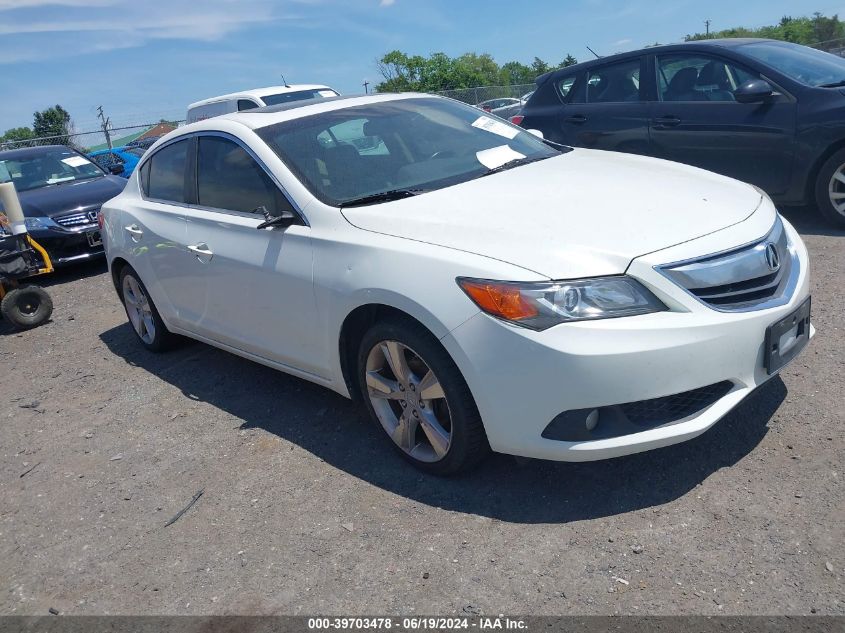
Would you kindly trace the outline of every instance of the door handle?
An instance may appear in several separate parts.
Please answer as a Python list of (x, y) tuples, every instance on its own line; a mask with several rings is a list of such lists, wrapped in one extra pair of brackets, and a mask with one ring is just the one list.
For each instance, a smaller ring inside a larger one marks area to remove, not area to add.
[(210, 249), (206, 243), (199, 243), (195, 245), (187, 245), (188, 250), (196, 255), (198, 260), (204, 263), (210, 261), (213, 256), (213, 253)]
[(124, 227), (126, 232), (130, 234), (131, 239), (135, 242), (138, 242), (143, 235), (143, 231), (136, 225), (135, 224), (128, 226)]
[(659, 117), (653, 120), (656, 127), (660, 128), (675, 127), (681, 123), (681, 119), (675, 116), (669, 116)]
[(577, 114), (565, 118), (566, 122), (575, 124), (580, 125), (587, 121), (587, 117), (581, 114)]

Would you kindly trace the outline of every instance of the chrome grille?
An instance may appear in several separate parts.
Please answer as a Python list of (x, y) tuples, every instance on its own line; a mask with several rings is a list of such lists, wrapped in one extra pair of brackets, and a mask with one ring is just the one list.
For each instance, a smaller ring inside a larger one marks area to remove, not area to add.
[(779, 217), (768, 235), (758, 242), (730, 251), (689, 261), (664, 266), (657, 269), (702, 302), (716, 310), (736, 312), (762, 309), (786, 303), (791, 296), (797, 281), (799, 265), (797, 256), (788, 241), (787, 234)]
[(80, 230), (89, 228), (97, 223), (97, 216), (98, 210), (94, 210), (80, 211), (51, 218), (57, 223), (63, 227), (72, 230)]

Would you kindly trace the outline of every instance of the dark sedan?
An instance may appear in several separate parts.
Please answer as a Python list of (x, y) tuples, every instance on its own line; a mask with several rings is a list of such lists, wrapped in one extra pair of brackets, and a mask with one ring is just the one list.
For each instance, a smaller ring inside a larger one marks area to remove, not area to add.
[(515, 121), (526, 128), (540, 130), (547, 139), (568, 145), (649, 155), (686, 163), (746, 181), (762, 188), (780, 205), (801, 205), (814, 202), (827, 220), (845, 227), (845, 58), (790, 43), (755, 39), (725, 39), (655, 47), (594, 60), (542, 75), (537, 80), (537, 89)]
[(97, 219), (97, 215), (102, 204), (122, 191), (127, 180), (109, 174), (86, 157), (67, 146), (41, 146), (0, 152), (0, 182), (13, 182), (19, 195), (28, 231), (48, 252), (55, 266), (102, 256), (103, 247)]

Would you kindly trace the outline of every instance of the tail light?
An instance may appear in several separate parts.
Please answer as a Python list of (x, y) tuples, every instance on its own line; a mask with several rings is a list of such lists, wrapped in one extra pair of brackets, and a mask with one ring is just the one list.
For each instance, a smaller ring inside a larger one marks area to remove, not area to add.
[(524, 116), (522, 115), (515, 115), (510, 118), (511, 122), (516, 125), (521, 126), (522, 120), (523, 122)]
[(97, 214), (97, 222), (100, 230), (103, 230), (104, 226), (104, 218), (102, 210), (99, 210)]

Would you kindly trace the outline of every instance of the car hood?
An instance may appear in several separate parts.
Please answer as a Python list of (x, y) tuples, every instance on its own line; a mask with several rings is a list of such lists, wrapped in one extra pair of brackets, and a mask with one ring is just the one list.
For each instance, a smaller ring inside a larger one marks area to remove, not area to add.
[(748, 218), (760, 206), (761, 194), (747, 184), (692, 167), (661, 160), (611, 152), (577, 149), (562, 155), (446, 188), (388, 203), (342, 209), (349, 223), (362, 229), (466, 251), (505, 261), (554, 279), (561, 279), (623, 273), (634, 258), (718, 231)]
[(19, 192), (18, 196), (25, 216), (29, 217), (44, 216), (53, 216), (77, 210), (86, 210), (100, 207), (104, 202), (121, 193), (126, 183), (125, 179), (112, 176), (103, 177), (75, 182), (70, 182)]

